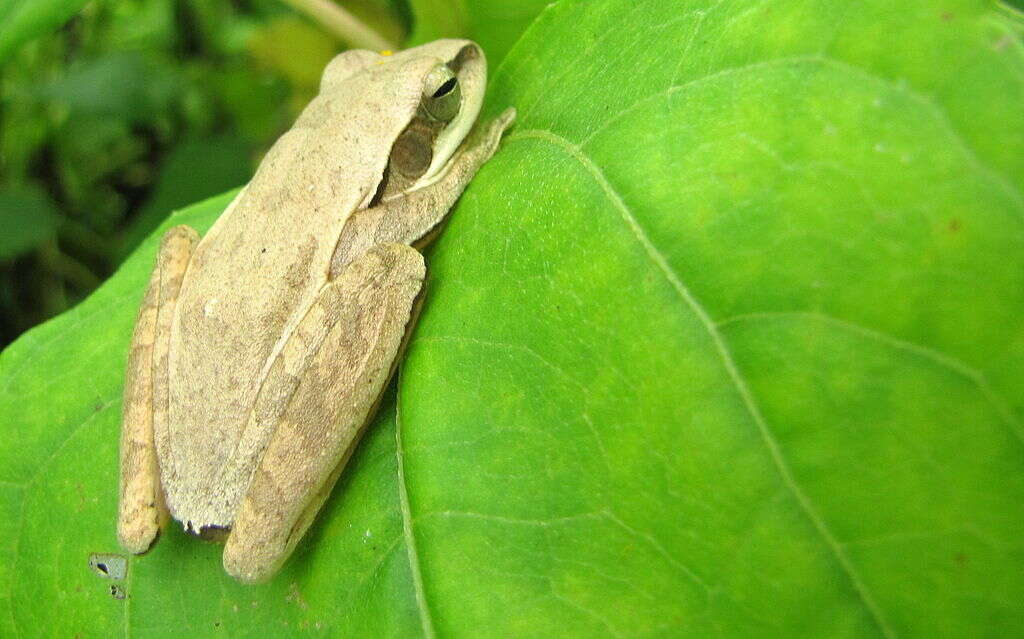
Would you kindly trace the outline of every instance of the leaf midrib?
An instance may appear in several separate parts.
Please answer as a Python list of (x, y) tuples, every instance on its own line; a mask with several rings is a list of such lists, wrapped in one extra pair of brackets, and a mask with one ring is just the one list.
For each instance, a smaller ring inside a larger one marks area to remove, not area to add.
[(601, 188), (650, 258), (683, 301), (697, 317), (707, 332), (746, 410), (757, 427), (760, 435), (783, 482), (830, 551), (856, 592), (859, 600), (883, 635), (895, 638), (896, 634), (886, 621), (879, 607), (847, 555), (814, 505), (796, 482), (778, 443), (762, 415), (745, 380), (740, 373), (721, 334), (703, 306), (692, 294), (669, 264), (664, 256), (651, 241), (637, 219), (596, 163), (578, 146), (554, 132), (536, 129), (515, 132), (505, 142), (511, 143), (519, 139), (537, 139), (551, 144), (579, 162)]
[(422, 574), (422, 568), (418, 553), (413, 527), (413, 518), (411, 513), (404, 467), (404, 452), (401, 433), (402, 429), (401, 414), (401, 395), (403, 366), (399, 371), (398, 396), (395, 403), (395, 432), (397, 485), (399, 493), (399, 505), (402, 518), (403, 534), (409, 563), (413, 589), (424, 637), (432, 639), (436, 636), (431, 615), (426, 600)]

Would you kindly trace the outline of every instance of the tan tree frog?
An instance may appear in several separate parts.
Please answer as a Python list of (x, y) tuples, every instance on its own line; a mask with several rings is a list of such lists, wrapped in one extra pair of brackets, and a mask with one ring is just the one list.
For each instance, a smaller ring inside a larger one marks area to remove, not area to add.
[(480, 47), (466, 40), (441, 40), (394, 54), (355, 50), (338, 55), (324, 71), (319, 94), (265, 156), (256, 173), (203, 238), (186, 225), (165, 233), (134, 331), (126, 377), (120, 460), (119, 540), (133, 554), (147, 551), (171, 516), (198, 537), (226, 541), (222, 559), (227, 572), (245, 583), (270, 578), (294, 549), (334, 485), (392, 373), (415, 316), (426, 270), (419, 248), (433, 236), (471, 178), (494, 151), (515, 113), (511, 108), (485, 126), (475, 125), (486, 85), (486, 63)]

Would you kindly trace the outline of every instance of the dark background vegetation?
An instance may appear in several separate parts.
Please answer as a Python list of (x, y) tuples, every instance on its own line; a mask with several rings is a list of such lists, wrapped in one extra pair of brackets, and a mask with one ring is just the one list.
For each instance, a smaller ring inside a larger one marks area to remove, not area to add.
[[(0, 66), (0, 349), (32, 326), (73, 306), (107, 278), (125, 258), (172, 210), (245, 183), (264, 151), (315, 93), (321, 67), (346, 45), (278, 0), (125, 0), (91, 3), (56, 32), (23, 45)], [(401, 42), (410, 27), (408, 5), (382, 0), (346, 1), (346, 8), (393, 41)]]

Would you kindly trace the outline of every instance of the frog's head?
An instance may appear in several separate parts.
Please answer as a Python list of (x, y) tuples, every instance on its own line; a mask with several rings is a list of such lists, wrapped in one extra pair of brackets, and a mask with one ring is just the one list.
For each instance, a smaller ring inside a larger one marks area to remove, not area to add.
[[(433, 66), (424, 78), (421, 103), (416, 115), (396, 141), (391, 157), (391, 167), (397, 170), (409, 169), (411, 176), (422, 171), (416, 179), (416, 189), (437, 180), (476, 122), (483, 102), (487, 81), (487, 66), (483, 51), (474, 43), (463, 40), (439, 40), (410, 51), (422, 51), (422, 55), (436, 58), (444, 63)], [(430, 162), (426, 164), (424, 146), (430, 150)], [(420, 169), (425, 163), (428, 168)]]
[(375, 94), (380, 103), (373, 113), (375, 133), (392, 143), (380, 149), (388, 154), (379, 158), (387, 167), (373, 200), (389, 199), (429, 185), (442, 177), (475, 123), (481, 108), (487, 81), (486, 59), (480, 47), (469, 40), (439, 40), (397, 53), (351, 50), (337, 57), (325, 71), (321, 87), (322, 94), (338, 89), (360, 87), (368, 100)]

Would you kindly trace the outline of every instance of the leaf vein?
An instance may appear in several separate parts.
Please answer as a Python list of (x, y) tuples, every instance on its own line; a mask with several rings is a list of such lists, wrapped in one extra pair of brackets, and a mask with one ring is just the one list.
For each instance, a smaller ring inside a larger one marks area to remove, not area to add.
[(851, 583), (861, 603), (884, 636), (895, 637), (896, 633), (887, 623), (881, 611), (841, 545), (813, 504), (797, 483), (776, 439), (770, 430), (756, 403), (750, 390), (737, 367), (725, 342), (710, 316), (673, 270), (664, 256), (650, 240), (634, 215), (597, 165), (580, 147), (555, 133), (547, 130), (533, 129), (517, 132), (508, 138), (508, 143), (518, 139), (537, 139), (555, 146), (580, 163), (602, 189), (609, 200), (629, 227), (649, 258), (659, 269), (678, 295), (697, 317), (709, 335), (740, 398), (756, 427), (784, 484), (822, 539)]
[(580, 149), (586, 147), (591, 140), (619, 119), (650, 101), (672, 95), (683, 90), (692, 88), (745, 72), (805, 63), (819, 64), (881, 85), (894, 92), (908, 96), (932, 114), (936, 121), (945, 131), (970, 165), (1002, 191), (1014, 202), (1018, 215), (1024, 221), (1024, 195), (1006, 176), (985, 164), (956, 128), (943, 107), (932, 97), (903, 84), (881, 76), (861, 67), (827, 56), (823, 52), (787, 56), (725, 68), (678, 84), (673, 84), (659, 91), (641, 98), (619, 110), (608, 114), (607, 118), (583, 137), (576, 146)]
[[(430, 639), (436, 637), (430, 612), (425, 597), (421, 565), (416, 545), (404, 466), (404, 456), (401, 432), (402, 426), (400, 406), (402, 401), (396, 401), (395, 431), (396, 441), (397, 478), (403, 527), (403, 531), (412, 580), (414, 593), (420, 615), (421, 625), (424, 636)], [(400, 378), (398, 386), (400, 390), (403, 385)], [(400, 371), (399, 377), (403, 376)]]
[(773, 311), (740, 314), (718, 321), (717, 326), (721, 328), (731, 323), (764, 319), (809, 318), (832, 324), (844, 330), (861, 336), (919, 356), (947, 369), (967, 379), (977, 387), (985, 399), (993, 406), (1000, 418), (1017, 439), (1024, 445), (1024, 427), (1010, 409), (1009, 404), (990, 384), (986, 375), (980, 370), (955, 357), (934, 348), (911, 342), (882, 331), (864, 326), (821, 312), (791, 311)]

